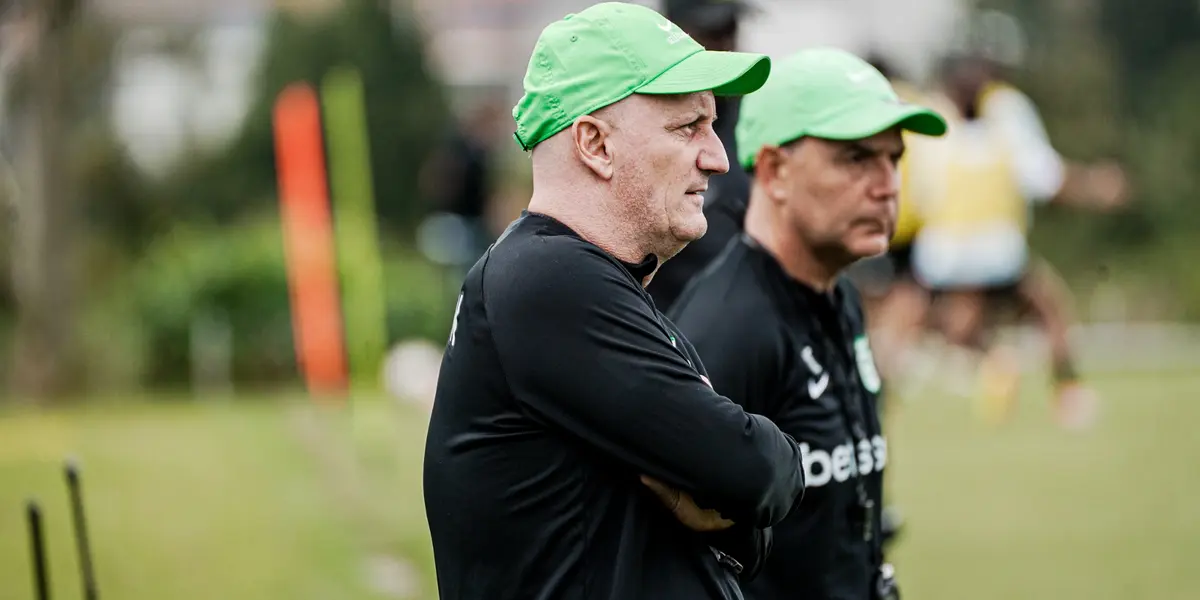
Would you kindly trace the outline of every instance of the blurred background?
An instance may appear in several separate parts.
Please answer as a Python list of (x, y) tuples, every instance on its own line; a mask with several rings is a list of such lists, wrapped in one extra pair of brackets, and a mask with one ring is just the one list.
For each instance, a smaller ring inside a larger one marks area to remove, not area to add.
[[(24, 502), (35, 497), (42, 508), (54, 596), (78, 597), (82, 588), (62, 467), (68, 456), (79, 460), (96, 576), (103, 597), (128, 599), (437, 598), (419, 483), (427, 413), (462, 274), (529, 199), (529, 162), (511, 138), (511, 115), (532, 45), (543, 25), (592, 2), (561, 0), (0, 0), (0, 599), (35, 597)], [(737, 28), (739, 48), (781, 57), (806, 46), (834, 45), (887, 62), (894, 78), (920, 89), (937, 89), (943, 57), (969, 49), (1004, 65), (1009, 82), (1031, 98), (1057, 151), (1074, 162), (1112, 166), (1095, 177), (1125, 189), (1120, 207), (1093, 212), (1055, 203), (1036, 207), (1028, 239), (1069, 287), (1078, 368), (1102, 401), (1099, 421), (1084, 432), (1065, 432), (1054, 424), (1044, 341), (1026, 321), (1004, 325), (1023, 365), (1017, 411), (1000, 425), (980, 419), (972, 403), (948, 384), (950, 365), (933, 361), (932, 375), (889, 402), (891, 498), (906, 523), (892, 550), (906, 597), (926, 599), (1001, 598), (1196, 598), (1200, 593), (1199, 438), (1189, 425), (1200, 422), (1200, 179), (1200, 3), (1195, 0), (756, 0)]]

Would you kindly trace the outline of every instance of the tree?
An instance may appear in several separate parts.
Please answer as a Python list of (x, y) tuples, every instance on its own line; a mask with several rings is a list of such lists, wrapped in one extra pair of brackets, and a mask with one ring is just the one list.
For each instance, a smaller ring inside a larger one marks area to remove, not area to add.
[(18, 109), (29, 116), (17, 169), (26, 176), (17, 200), (12, 262), (13, 290), (17, 305), (14, 378), (18, 394), (41, 399), (69, 391), (72, 386), (75, 299), (74, 272), (78, 235), (78, 204), (69, 174), (68, 139), (71, 121), (72, 55), (81, 43), (74, 0), (49, 0), (39, 3), (32, 16), (37, 21), (36, 34), (24, 80), (27, 97), (17, 99)]
[(216, 155), (194, 160), (169, 181), (163, 195), (173, 205), (175, 219), (199, 218), (220, 223), (234, 222), (241, 214), (262, 210), (275, 201), (275, 173), (271, 110), (278, 93), (293, 81), (306, 81), (319, 89), (322, 78), (334, 67), (350, 66), (359, 70), (365, 89), (374, 182), (381, 223), (395, 232), (410, 231), (423, 210), (417, 200), (418, 171), (449, 117), (440, 85), (428, 71), (424, 57), (424, 40), (411, 18), (394, 18), (383, 2), (375, 0), (348, 0), (335, 11), (303, 16), (280, 11), (271, 21), (266, 51), (260, 65), (255, 99), (239, 134), (228, 148)]
[[(233, 372), (236, 380), (263, 383), (294, 374), (280, 358), (289, 359), (291, 330), (287, 315), (288, 293), (278, 238), (275, 158), (271, 110), (279, 92), (291, 82), (306, 81), (318, 89), (325, 75), (339, 66), (355, 68), (363, 81), (376, 205), (387, 257), (400, 257), (386, 269), (416, 270), (396, 241), (407, 239), (426, 209), (417, 199), (419, 169), (442, 132), (449, 115), (440, 84), (425, 68), (424, 41), (411, 19), (394, 17), (376, 0), (348, 0), (334, 10), (304, 15), (282, 13), (273, 15), (257, 76), (253, 102), (238, 132), (225, 148), (191, 155), (155, 189), (156, 231), (144, 241), (138, 263), (109, 290), (112, 298), (129, 301), (130, 330), (141, 329), (132, 345), (144, 348), (146, 362), (138, 369), (157, 386), (186, 382), (191, 320), (198, 314), (220, 314), (232, 327)], [(388, 295), (389, 334), (440, 329), (450, 318), (425, 307), (447, 308), (440, 300), (441, 289), (408, 274), (394, 280), (406, 285), (436, 289), (437, 297), (430, 299), (426, 289)]]

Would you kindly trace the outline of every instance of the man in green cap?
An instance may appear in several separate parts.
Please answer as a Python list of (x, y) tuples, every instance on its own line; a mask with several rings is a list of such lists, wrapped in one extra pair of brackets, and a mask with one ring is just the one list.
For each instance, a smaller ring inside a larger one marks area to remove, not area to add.
[(712, 390), (692, 346), (655, 307), (644, 288), (660, 264), (706, 231), (701, 198), (710, 176), (728, 170), (728, 159), (714, 131), (714, 94), (744, 94), (763, 86), (771, 66), (765, 55), (707, 51), (657, 12), (634, 4), (602, 3), (547, 26), (535, 46), (524, 82), (525, 94), (514, 109), (516, 141), (532, 155), (534, 192), (528, 208), (469, 271), (461, 290), (443, 359), (426, 444), (423, 489), (441, 597), (460, 599), (741, 599), (740, 580), (754, 575), (769, 547), (769, 528), (787, 516), (803, 492), (800, 447), (767, 418), (752, 414)]
[(946, 132), (945, 119), (929, 109), (903, 103), (883, 75), (860, 58), (840, 50), (820, 48), (803, 51), (774, 65), (771, 78), (763, 88), (743, 100), (737, 134), (740, 162), (753, 177), (744, 235), (730, 243), (717, 261), (691, 284), (671, 310), (671, 317), (694, 344), (716, 389), (751, 412), (769, 417), (800, 444), (806, 480), (805, 498), (788, 518), (773, 528), (774, 546), (760, 575), (744, 587), (747, 599), (862, 600), (899, 597), (890, 566), (883, 562), (881, 539), (882, 478), (888, 447), (875, 409), (882, 385), (866, 335), (860, 296), (841, 272), (857, 260), (885, 253), (895, 226), (899, 180), (897, 166), (905, 148), (904, 130), (938, 137)]

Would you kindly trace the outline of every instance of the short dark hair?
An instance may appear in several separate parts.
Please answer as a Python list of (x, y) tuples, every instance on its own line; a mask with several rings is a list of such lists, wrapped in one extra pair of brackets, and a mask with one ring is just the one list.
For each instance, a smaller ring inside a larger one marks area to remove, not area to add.
[(735, 30), (740, 19), (752, 6), (745, 0), (667, 0), (663, 15), (682, 28), (703, 31), (707, 33), (721, 33)]
[(896, 72), (890, 60), (882, 53), (878, 51), (872, 51), (863, 58), (869, 64), (875, 68), (889, 80), (896, 76)]

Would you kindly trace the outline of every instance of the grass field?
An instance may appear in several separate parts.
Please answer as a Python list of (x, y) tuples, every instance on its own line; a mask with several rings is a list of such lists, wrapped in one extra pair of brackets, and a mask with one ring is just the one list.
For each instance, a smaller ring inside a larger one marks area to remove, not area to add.
[[(257, 399), (228, 403), (137, 402), (41, 413), (14, 411), (0, 414), (0, 600), (33, 598), (22, 503), (34, 495), (45, 505), (55, 598), (81, 598), (61, 464), (67, 454), (81, 458), (101, 598), (114, 600), (435, 598), (420, 492), (420, 474), (425, 412), (378, 398), (359, 399), (352, 414), (316, 410), (304, 401)], [(1003, 429), (988, 429), (972, 420), (967, 405), (945, 398), (925, 398), (903, 404), (891, 435), (892, 490), (910, 524), (894, 555), (906, 599), (1195, 599), (1200, 588), (1200, 442), (1192, 427), (1200, 421), (1200, 375), (1113, 377), (1097, 381), (1108, 402), (1099, 428), (1081, 435), (1064, 435), (1048, 424), (1044, 392), (1032, 384), (1016, 421)]]

